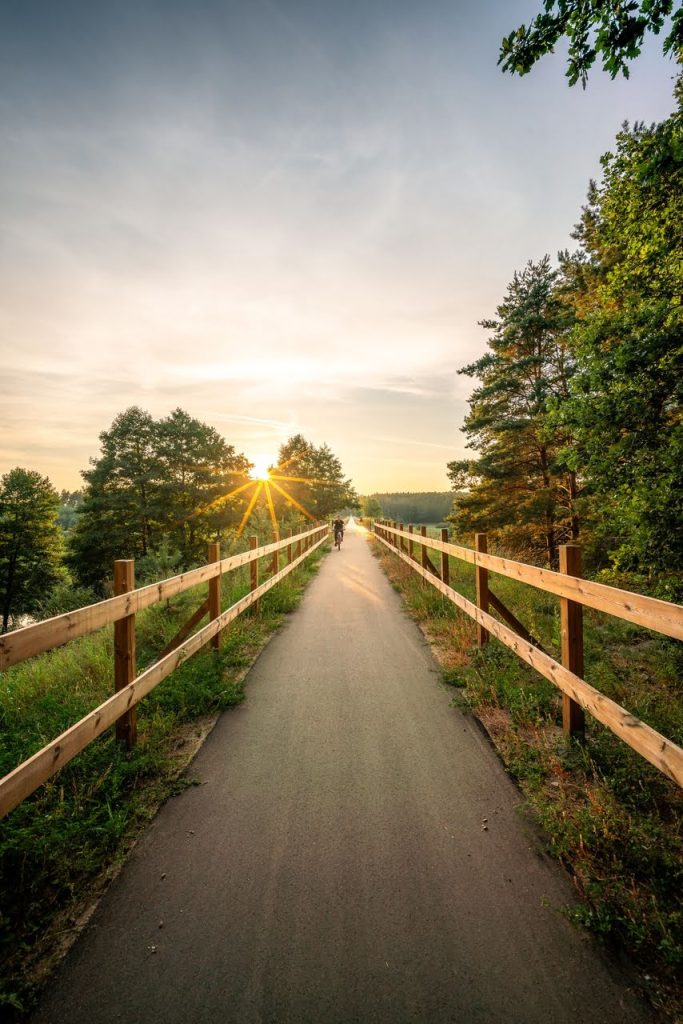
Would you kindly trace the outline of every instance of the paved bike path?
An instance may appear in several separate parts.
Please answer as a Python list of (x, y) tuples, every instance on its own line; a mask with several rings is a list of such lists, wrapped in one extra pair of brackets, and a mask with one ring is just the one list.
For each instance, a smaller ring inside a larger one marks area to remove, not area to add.
[(542, 854), (539, 840), (519, 812), (519, 795), (476, 724), (451, 707), (428, 648), (370, 553), (363, 533), (349, 528), (341, 552), (331, 551), (299, 608), (258, 659), (248, 678), (246, 703), (222, 716), (191, 769), (202, 781), (163, 807), (64, 963), (36, 1015), (35, 1024), (339, 1024), (424, 1022), (470, 1024), (633, 1024), (656, 1019), (632, 997), (625, 980), (558, 911), (573, 895), (567, 876)]

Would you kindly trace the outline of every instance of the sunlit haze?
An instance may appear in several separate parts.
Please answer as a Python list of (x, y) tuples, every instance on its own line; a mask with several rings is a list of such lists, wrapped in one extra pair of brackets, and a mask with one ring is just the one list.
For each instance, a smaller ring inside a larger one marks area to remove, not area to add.
[(568, 245), (590, 180), (624, 119), (658, 121), (672, 110), (673, 65), (661, 56), (661, 40), (651, 39), (628, 80), (612, 82), (596, 68), (586, 91), (566, 86), (563, 53), (546, 59), (523, 80), (503, 75), (496, 66), (500, 38), (541, 8), (541, 0), (307, 2), (303, 0), (62, 2), (7, 0), (0, 6), (0, 339), (3, 371), (0, 381), (0, 473), (17, 465), (47, 474), (58, 488), (81, 486), (80, 472), (99, 451), (98, 433), (133, 403), (159, 418), (178, 406), (213, 426), (265, 474), (285, 439), (299, 431), (314, 444), (328, 444), (359, 491), (447, 489), (446, 462), (464, 454), (462, 424), (471, 382), (456, 371), (483, 352), (487, 337), (476, 321), (493, 314), (515, 269)]
[(275, 460), (262, 457), (258, 457), (250, 461), (254, 462), (250, 475), (252, 479), (264, 481), (268, 480), (270, 476), (269, 469)]

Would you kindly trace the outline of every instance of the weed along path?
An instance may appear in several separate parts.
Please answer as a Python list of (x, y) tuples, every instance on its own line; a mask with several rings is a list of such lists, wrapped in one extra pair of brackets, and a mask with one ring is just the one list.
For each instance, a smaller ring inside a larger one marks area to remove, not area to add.
[(518, 811), (519, 796), (477, 725), (453, 708), (427, 647), (370, 553), (363, 532), (350, 527), (340, 552), (331, 551), (296, 612), (262, 654), (248, 677), (246, 703), (221, 718), (190, 770), (202, 785), (190, 787), (162, 809), (60, 969), (33, 1020), (37, 1024), (347, 1024), (352, 1022), (494, 1024), (631, 1024), (657, 1019), (632, 996), (628, 983), (558, 911), (573, 897), (568, 878), (542, 855), (540, 842)]

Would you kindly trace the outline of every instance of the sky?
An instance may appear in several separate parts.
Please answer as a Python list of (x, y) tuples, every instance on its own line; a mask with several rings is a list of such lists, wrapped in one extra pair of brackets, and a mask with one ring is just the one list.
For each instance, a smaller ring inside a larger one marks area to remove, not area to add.
[(449, 489), (446, 463), (465, 454), (462, 425), (473, 381), (457, 371), (484, 353), (487, 335), (477, 322), (494, 314), (516, 269), (568, 246), (589, 185), (623, 120), (658, 121), (671, 113), (674, 67), (653, 37), (632, 67), (631, 79), (612, 81), (595, 67), (585, 91), (567, 86), (560, 49), (522, 79), (504, 75), (496, 65), (501, 37), (538, 12), (542, 0), (240, 0), (86, 0), (0, 0), (0, 475), (17, 465), (48, 475), (58, 489), (80, 487), (80, 473), (99, 452), (99, 436), (125, 408), (136, 404), (159, 418), (179, 407), (212, 426), (251, 460), (276, 459), (279, 446), (295, 432), (332, 448), (359, 492)]

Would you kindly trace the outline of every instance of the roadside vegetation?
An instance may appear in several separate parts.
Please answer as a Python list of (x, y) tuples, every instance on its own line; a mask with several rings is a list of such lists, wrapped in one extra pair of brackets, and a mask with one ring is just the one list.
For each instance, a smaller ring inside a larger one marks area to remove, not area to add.
[[(296, 570), (262, 598), (260, 617), (248, 611), (223, 632), (220, 653), (205, 649), (186, 662), (138, 704), (138, 745), (129, 753), (117, 745), (112, 729), (95, 741), (0, 823), (0, 1018), (8, 1021), (24, 1019), (51, 967), (67, 949), (90, 909), (162, 802), (196, 780), (184, 770), (221, 711), (240, 702), (244, 698), (243, 680), (249, 666), (287, 613), (293, 611), (323, 555), (317, 550)], [(111, 695), (113, 684), (113, 626), (8, 669), (0, 677), (0, 776), (6, 773)], [(139, 613), (137, 623), (138, 670), (150, 664), (205, 597), (205, 585)], [(248, 566), (223, 578), (222, 607), (228, 607), (250, 590)]]
[[(571, 918), (628, 954), (638, 967), (654, 1004), (674, 1017), (683, 1011), (683, 992), (679, 983), (683, 961), (683, 792), (608, 730), (587, 715), (586, 743), (565, 740), (561, 726), (561, 696), (559, 691), (494, 639), (478, 650), (475, 623), (377, 541), (372, 546), (391, 582), (432, 645), (456, 705), (475, 714), (484, 725), (510, 773), (514, 776), (547, 835), (548, 849), (569, 871), (581, 901), (567, 912)], [(679, 643), (585, 608), (584, 613), (585, 677), (591, 684), (677, 743), (683, 743), (683, 711), (680, 682), (683, 656)], [(555, 658), (560, 654), (559, 600), (512, 580), (489, 574), (491, 588)], [(471, 566), (450, 558), (451, 586), (474, 601), (474, 573)]]

